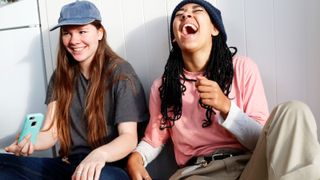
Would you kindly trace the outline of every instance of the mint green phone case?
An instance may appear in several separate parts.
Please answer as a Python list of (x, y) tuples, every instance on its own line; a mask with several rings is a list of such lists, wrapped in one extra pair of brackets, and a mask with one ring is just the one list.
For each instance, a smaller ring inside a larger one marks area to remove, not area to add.
[(28, 114), (25, 118), (23, 128), (20, 134), (18, 142), (21, 142), (27, 135), (32, 134), (31, 138), (30, 139), (33, 145), (35, 143), (36, 139), (41, 127), (42, 127), (43, 119), (44, 119), (44, 115), (40, 113), (31, 113), (33, 114)]

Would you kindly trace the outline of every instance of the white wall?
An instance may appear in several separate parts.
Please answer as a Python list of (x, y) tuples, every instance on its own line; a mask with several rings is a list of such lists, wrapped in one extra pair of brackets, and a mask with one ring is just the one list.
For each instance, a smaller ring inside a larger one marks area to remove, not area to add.
[[(316, 70), (320, 67), (320, 62), (317, 54), (320, 50), (318, 43), (320, 39), (320, 10), (320, 1), (314, 0), (301, 1), (297, 0), (267, 1), (245, 0), (211, 0), (211, 2), (221, 9), (226, 30), (228, 34), (228, 45), (237, 47), (240, 54), (249, 56), (258, 64), (264, 83), (270, 109), (279, 103), (289, 100), (295, 99), (304, 101), (310, 106), (316, 116), (318, 125), (320, 125), (320, 84), (317, 79), (320, 75), (320, 71)], [(108, 1), (96, 0), (94, 2), (102, 12), (103, 22), (108, 32), (108, 41), (115, 51), (130, 62), (134, 67), (142, 81), (147, 93), (153, 80), (161, 74), (170, 48), (168, 22), (173, 8), (181, 0), (112, 0)], [(48, 34), (48, 28), (56, 24), (61, 6), (71, 1), (64, 0), (52, 1), (42, 1), (41, 16), (42, 26), (44, 33), (45, 52), (47, 68), (48, 75), (52, 74), (57, 44), (57, 30)]]
[[(320, 48), (319, 44), (320, 36), (320, 23), (319, 19), (320, 15), (320, 2), (315, 0), (300, 1), (298, 0), (267, 1), (245, 0), (232, 1), (230, 0), (217, 1), (217, 6), (222, 10), (227, 32), (229, 33), (229, 37), (228, 44), (237, 46), (241, 53), (253, 58), (259, 66), (265, 87), (270, 109), (277, 104), (285, 101), (294, 99), (303, 101), (309, 105), (314, 113), (319, 127), (320, 123), (320, 97), (319, 93), (320, 88), (320, 84), (317, 77), (320, 77), (320, 71), (316, 70), (320, 67), (319, 54)], [(320, 133), (318, 129), (318, 138)]]
[[(36, 112), (41, 113), (45, 113), (45, 100), (46, 78), (41, 39), (41, 31), (40, 29), (37, 0), (25, 0), (14, 3), (0, 6), (0, 52), (1, 56), (0, 65), (0, 85), (1, 83), (0, 94), (0, 152), (3, 152), (3, 148), (14, 142), (17, 133), (21, 130), (24, 118), (26, 114)], [(51, 156), (52, 154), (50, 150), (34, 153), (38, 156)]]

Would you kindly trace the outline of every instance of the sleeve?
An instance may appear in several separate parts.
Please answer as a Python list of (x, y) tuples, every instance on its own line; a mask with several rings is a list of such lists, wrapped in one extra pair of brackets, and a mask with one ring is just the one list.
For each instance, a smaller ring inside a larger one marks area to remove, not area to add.
[(261, 132), (262, 126), (266, 123), (269, 113), (268, 106), (265, 94), (263, 85), (257, 65), (249, 59), (244, 60), (246, 61), (242, 61), (235, 66), (236, 76), (237, 82), (240, 82), (241, 92), (241, 97), (236, 97), (236, 100), (231, 102), (231, 107), (228, 115), (225, 121), (220, 116), (219, 123), (235, 136), (239, 141), (243, 145), (250, 150), (254, 149)]
[(115, 97), (114, 101), (115, 105), (115, 124), (132, 121), (136, 122), (140, 122), (148, 120), (149, 116), (148, 117), (148, 112), (144, 90), (140, 81), (138, 77), (132, 67), (128, 62), (121, 63), (118, 68), (116, 75), (124, 77), (120, 79), (114, 89)]
[(252, 60), (248, 59), (247, 59), (245, 65), (244, 63), (243, 72), (243, 81), (242, 79), (243, 84), (242, 87), (244, 87), (242, 95), (243, 101), (243, 106), (242, 108), (245, 113), (252, 119), (263, 125), (265, 124), (269, 115), (268, 104), (267, 102), (263, 84), (262, 81), (258, 67)]
[(144, 167), (145, 167), (159, 155), (163, 148), (163, 146), (158, 147), (156, 148), (152, 146), (146, 142), (142, 140), (140, 142), (135, 150), (135, 152), (138, 152), (142, 157), (144, 163)]
[(51, 76), (49, 83), (47, 87), (47, 89), (45, 103), (47, 105), (54, 100), (53, 97), (53, 91), (54, 87), (53, 89), (54, 83), (54, 81), (55, 71)]
[(160, 130), (160, 121), (162, 117), (160, 110), (161, 106), (160, 105), (161, 103), (159, 91), (158, 89), (160, 85), (161, 81), (161, 79), (157, 79), (153, 84), (151, 88), (149, 104), (150, 118), (149, 122), (147, 126), (143, 140), (155, 148), (159, 147), (164, 145), (170, 137), (169, 131), (168, 129)]
[(220, 115), (218, 120), (220, 124), (235, 136), (241, 144), (245, 146), (248, 149), (253, 151), (260, 135), (262, 127), (262, 125), (258, 123), (259, 122), (253, 120), (245, 113), (233, 102), (231, 102), (231, 106), (230, 111), (225, 121)]

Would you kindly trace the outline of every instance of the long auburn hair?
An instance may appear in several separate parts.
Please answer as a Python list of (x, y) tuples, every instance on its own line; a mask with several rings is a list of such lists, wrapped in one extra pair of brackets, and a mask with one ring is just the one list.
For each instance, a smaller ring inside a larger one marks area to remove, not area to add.
[[(172, 50), (170, 52), (162, 77), (162, 83), (159, 88), (161, 103), (161, 111), (162, 117), (160, 127), (161, 130), (173, 127), (175, 121), (181, 118), (182, 112), (182, 94), (186, 91), (186, 87), (184, 84), (185, 81), (196, 81), (186, 78), (183, 72), (184, 65), (183, 60), (182, 53), (180, 48), (176, 42), (174, 41)], [(218, 35), (212, 37), (212, 46), (208, 62), (207, 63), (204, 75), (209, 79), (217, 82), (225, 95), (228, 96), (231, 90), (230, 88), (232, 83), (233, 77), (233, 68), (232, 57), (237, 53), (237, 48), (233, 47), (228, 47), (225, 40), (220, 32)], [(206, 109), (206, 119), (203, 120), (202, 125), (203, 128), (210, 126), (212, 124), (211, 117), (215, 113), (212, 107), (202, 103), (200, 98), (199, 103), (201, 107)], [(230, 49), (234, 50), (232, 53)]]
[[(89, 68), (90, 78), (89, 84), (86, 96), (84, 111), (84, 116), (87, 121), (87, 135), (88, 143), (93, 149), (106, 143), (107, 130), (106, 126), (105, 105), (104, 98), (105, 100), (105, 91), (117, 80), (107, 81), (107, 78), (110, 77), (117, 63), (121, 62), (122, 60), (111, 48), (106, 41), (106, 32), (100, 21), (95, 21), (91, 23), (98, 29), (103, 28), (103, 38), (99, 42), (97, 49)], [(71, 121), (70, 113), (70, 109), (73, 97), (73, 92), (77, 82), (76, 81), (80, 73), (80, 68), (78, 62), (74, 60), (71, 54), (65, 48), (62, 41), (62, 27), (60, 30), (60, 37), (59, 48), (57, 58), (57, 66), (55, 72), (53, 97), (56, 101), (55, 119), (57, 126), (58, 137), (60, 141), (60, 148), (59, 155), (63, 157), (68, 155), (71, 147), (70, 125)]]

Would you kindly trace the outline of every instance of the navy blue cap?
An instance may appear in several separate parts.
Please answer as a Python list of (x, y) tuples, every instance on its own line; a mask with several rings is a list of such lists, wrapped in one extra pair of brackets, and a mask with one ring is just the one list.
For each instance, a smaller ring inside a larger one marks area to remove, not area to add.
[(194, 3), (199, 5), (203, 7), (206, 10), (210, 17), (211, 21), (219, 31), (219, 33), (221, 33), (225, 41), (227, 41), (227, 37), (223, 23), (220, 10), (215, 7), (210, 3), (204, 0), (182, 0), (174, 9), (171, 17), (170, 26), (171, 39), (174, 39), (174, 36), (172, 27), (173, 25), (173, 21), (178, 10), (179, 10), (185, 5), (190, 3)]
[(92, 3), (88, 1), (75, 1), (77, 2), (70, 3), (63, 6), (61, 10), (59, 19), (58, 20), (58, 24), (49, 30), (51, 31), (59, 27), (66, 25), (83, 25), (88, 24), (96, 20), (101, 21), (102, 19), (99, 11), (97, 7)]

